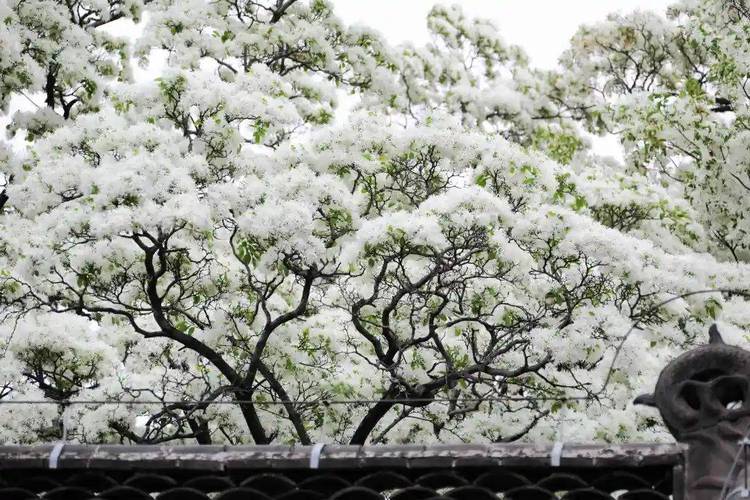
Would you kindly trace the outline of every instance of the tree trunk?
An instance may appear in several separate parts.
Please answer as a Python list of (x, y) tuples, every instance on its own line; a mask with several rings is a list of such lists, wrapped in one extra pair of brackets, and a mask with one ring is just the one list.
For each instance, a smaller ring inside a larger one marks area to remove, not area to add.
[(397, 396), (397, 391), (392, 385), (383, 396), (382, 400), (374, 405), (368, 412), (355, 431), (350, 441), (351, 445), (364, 445), (369, 435), (386, 414), (395, 404), (390, 401)]

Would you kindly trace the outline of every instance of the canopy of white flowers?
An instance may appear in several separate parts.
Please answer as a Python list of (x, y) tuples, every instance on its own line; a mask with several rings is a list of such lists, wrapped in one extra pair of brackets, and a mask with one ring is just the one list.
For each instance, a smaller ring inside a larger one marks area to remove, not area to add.
[[(393, 46), (372, 30), (344, 25), (325, 0), (0, 0), (0, 102), (9, 116), (8, 138), (0, 149), (0, 442), (28, 443), (60, 438), (90, 443), (375, 443), (548, 440), (562, 432), (580, 441), (668, 440), (653, 409), (633, 407), (633, 396), (651, 389), (663, 364), (687, 347), (702, 342), (709, 323), (718, 322), (727, 342), (743, 344), (750, 329), (750, 311), (744, 298), (727, 290), (744, 290), (750, 277), (750, 10), (743, 0), (682, 0), (663, 17), (641, 11), (580, 28), (554, 71), (533, 69), (521, 49), (505, 43), (491, 22), (466, 18), (458, 8), (435, 7), (428, 16), (431, 44)], [(615, 134), (627, 154), (623, 162), (594, 155), (589, 134)], [(162, 53), (167, 62), (156, 79), (134, 82), (131, 68)], [(104, 28), (128, 20), (144, 27), (135, 43), (113, 36)], [(39, 104), (34, 112), (15, 112), (8, 103), (20, 95)], [(353, 112), (342, 110), (343, 97), (354, 102)], [(690, 291), (724, 289), (685, 297)]]

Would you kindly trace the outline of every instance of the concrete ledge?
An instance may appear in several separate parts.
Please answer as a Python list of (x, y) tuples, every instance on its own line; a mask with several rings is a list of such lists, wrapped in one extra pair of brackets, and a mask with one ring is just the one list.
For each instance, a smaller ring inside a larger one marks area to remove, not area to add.
[[(164, 469), (218, 471), (237, 469), (308, 469), (313, 446), (214, 446), (98, 445), (65, 444), (57, 462), (58, 469), (105, 469), (109, 470)], [(524, 444), (365, 446), (327, 445), (320, 454), (319, 469), (350, 469), (394, 467), (411, 469), (502, 466), (507, 467), (549, 467), (554, 444)], [(560, 460), (560, 467), (588, 468), (593, 467), (638, 467), (678, 465), (683, 463), (684, 446), (676, 444), (626, 444), (614, 445), (565, 443)], [(54, 444), (33, 446), (0, 446), (0, 469), (47, 469)]]

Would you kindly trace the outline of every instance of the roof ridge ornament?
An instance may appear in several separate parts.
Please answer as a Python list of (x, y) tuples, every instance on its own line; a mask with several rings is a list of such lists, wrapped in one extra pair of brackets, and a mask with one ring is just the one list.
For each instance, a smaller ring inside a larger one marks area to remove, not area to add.
[(658, 379), (654, 393), (637, 396), (634, 403), (658, 408), (666, 426), (677, 440), (689, 445), (686, 463), (686, 500), (715, 500), (720, 498), (727, 476), (731, 475), (729, 491), (735, 490), (740, 471), (744, 473), (745, 467), (732, 467), (739, 448), (738, 440), (746, 436), (750, 427), (750, 351), (725, 343), (715, 323), (708, 329), (709, 342), (683, 353), (664, 367)]
[(709, 328), (709, 344), (725, 344), (725, 343), (720, 333), (716, 324), (712, 324)]

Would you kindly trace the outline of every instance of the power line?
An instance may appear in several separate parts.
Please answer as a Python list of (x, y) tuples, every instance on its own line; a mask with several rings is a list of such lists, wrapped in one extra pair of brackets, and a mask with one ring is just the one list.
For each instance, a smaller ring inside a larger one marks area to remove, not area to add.
[(83, 400), (0, 400), (0, 405), (7, 404), (19, 405), (23, 404), (38, 405), (44, 404), (65, 405), (83, 405), (87, 404), (98, 405), (212, 405), (234, 405), (249, 404), (262, 406), (267, 405), (322, 405), (377, 404), (375, 403), (397, 404), (450, 403), (472, 403), (522, 401), (526, 402), (533, 401), (557, 401), (561, 402), (583, 400), (592, 400), (591, 396), (551, 397), (510, 397), (462, 398), (413, 398), (391, 399), (358, 399), (328, 400), (324, 399), (314, 400), (291, 400), (287, 401), (271, 400), (267, 401), (253, 400), (155, 400), (151, 401)]

